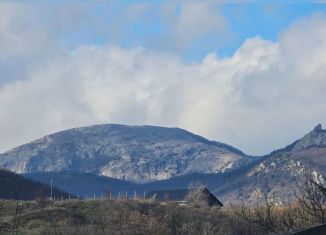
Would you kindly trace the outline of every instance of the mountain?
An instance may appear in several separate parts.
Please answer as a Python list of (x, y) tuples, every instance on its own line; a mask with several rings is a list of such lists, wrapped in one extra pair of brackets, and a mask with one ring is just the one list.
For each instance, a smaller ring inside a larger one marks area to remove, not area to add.
[(237, 169), (253, 161), (253, 157), (247, 156), (239, 150), (226, 144), (209, 140), (179, 128), (168, 128), (152, 126), (101, 125), (77, 128), (59, 132), (18, 147), (0, 155), (0, 167), (19, 173), (52, 172), (63, 171), (88, 172), (99, 175), (141, 183), (158, 180), (162, 180), (193, 173), (222, 173)]
[(312, 176), (318, 183), (324, 183), (324, 177), (326, 177), (326, 130), (319, 124), (310, 132), (302, 138), (279, 150), (275, 151), (256, 162), (250, 164), (229, 174), (225, 180), (225, 184), (213, 191), (225, 201), (234, 201), (243, 198), (250, 202), (254, 198), (255, 194), (263, 191), (269, 194), (275, 193), (279, 198), (280, 202), (285, 202), (294, 198), (293, 191), (304, 177), (308, 174)]
[[(24, 177), (6, 170), (0, 170), (0, 199), (4, 199), (27, 200), (32, 200), (44, 196), (50, 196), (51, 190), (50, 186), (35, 181)], [(60, 190), (56, 188), (53, 188), (52, 194), (58, 198), (62, 197), (67, 199), (69, 196), (73, 198), (74, 196)]]
[[(227, 171), (207, 172), (204, 167), (201, 171), (195, 172), (187, 171), (183, 174), (175, 174), (168, 178), (156, 181), (147, 182), (141, 181), (142, 184), (128, 181), (126, 178), (119, 179), (100, 176), (95, 172), (89, 173), (74, 171), (56, 172), (40, 172), (28, 173), (26, 176), (45, 183), (53, 179), (56, 186), (73, 194), (77, 194), (82, 196), (95, 194), (98, 196), (104, 193), (109, 189), (114, 195), (127, 192), (132, 196), (135, 190), (139, 194), (153, 190), (168, 189), (177, 189), (184, 188), (195, 182), (202, 182), (226, 204), (230, 202), (235, 202), (243, 198), (248, 202), (252, 202), (257, 194), (263, 191), (271, 195), (274, 193), (279, 197), (280, 202), (285, 202), (293, 199), (293, 190), (306, 174), (310, 174), (320, 183), (324, 182), (324, 177), (326, 177), (326, 130), (322, 129), (322, 125), (318, 125), (304, 137), (281, 149), (275, 151), (255, 161), (229, 146), (224, 147), (226, 150), (242, 158), (243, 164), (239, 164), (239, 166)], [(205, 146), (203, 142), (215, 146), (216, 142), (211, 142), (195, 135), (193, 139), (199, 138), (200, 146)], [(209, 161), (202, 165), (215, 164), (212, 158), (207, 158), (203, 157), (203, 161)], [(190, 160), (189, 165), (194, 164)], [(175, 137), (173, 144), (177, 141)], [(183, 133), (184, 131), (177, 129)], [(191, 144), (197, 146), (197, 141), (196, 144)]]

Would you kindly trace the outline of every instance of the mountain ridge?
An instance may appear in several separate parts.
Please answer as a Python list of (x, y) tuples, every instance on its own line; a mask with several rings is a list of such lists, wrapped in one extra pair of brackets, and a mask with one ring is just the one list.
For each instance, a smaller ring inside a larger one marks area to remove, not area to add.
[(197, 172), (204, 173), (218, 173), (227, 171), (237, 168), (255, 159), (246, 155), (241, 151), (229, 145), (217, 141), (213, 141), (179, 128), (169, 128), (146, 125), (142, 126), (131, 126), (116, 124), (103, 124), (84, 127), (80, 127), (54, 133), (33, 141), (27, 144), (19, 146), (0, 155), (0, 166), (7, 168), (17, 173), (42, 172), (69, 170), (84, 172), (88, 172), (120, 179), (127, 179), (139, 183), (165, 179), (180, 175)]
[[(118, 190), (126, 191), (135, 190), (151, 190), (186, 187), (192, 182), (199, 180), (206, 184), (214, 193), (226, 203), (244, 198), (248, 201), (252, 201), (257, 192), (276, 193), (280, 198), (281, 203), (293, 199), (293, 189), (305, 174), (312, 174), (318, 182), (323, 182), (326, 175), (326, 130), (319, 124), (311, 131), (299, 139), (288, 145), (260, 158), (254, 158), (245, 154), (231, 146), (219, 142), (211, 141), (180, 128), (169, 128), (150, 126), (98, 125), (73, 129), (52, 134), (32, 142), (30, 149), (32, 153), (37, 152), (34, 148), (42, 153), (50, 153), (54, 154), (48, 161), (62, 157), (59, 153), (67, 153), (81, 150), (86, 145), (99, 141), (100, 148), (90, 148), (88, 153), (83, 155), (87, 160), (85, 164), (90, 163), (94, 160), (103, 160), (101, 153), (106, 153), (105, 148), (111, 145), (109, 153), (114, 155), (116, 161), (113, 165), (120, 162), (120, 166), (135, 169), (143, 164), (152, 167), (152, 171), (157, 170), (166, 174), (165, 170), (172, 170), (168, 176), (151, 180), (131, 180), (134, 172), (131, 170), (130, 178), (113, 175), (98, 174), (94, 171), (78, 171), (67, 173), (70, 169), (56, 172), (42, 171), (27, 172), (26, 176), (41, 181), (50, 177), (58, 178), (63, 189), (70, 188), (62, 177), (66, 175), (67, 182), (73, 182), (77, 186), (70, 192), (87, 193), (103, 193), (104, 187), (112, 185)], [(207, 171), (208, 167), (214, 167), (222, 159), (223, 166), (216, 171)], [(47, 152), (50, 142), (59, 147)], [(24, 152), (17, 151), (17, 156), (24, 160)], [(230, 169), (225, 159), (232, 160)], [(76, 136), (82, 139), (80, 143), (75, 141)], [(3, 155), (0, 155), (0, 167), (3, 162)], [(85, 181), (78, 184), (79, 177)], [(24, 146), (19, 146), (16, 150), (24, 149)], [(188, 159), (188, 163), (184, 165), (180, 164)], [(101, 140), (109, 137), (109, 142)], [(90, 188), (86, 189), (78, 188), (79, 186)], [(177, 174), (174, 170), (180, 170)], [(112, 143), (114, 147), (111, 152)], [(86, 181), (91, 182), (85, 185)], [(214, 158), (210, 154), (215, 154)], [(138, 168), (142, 170), (147, 168)]]
[(264, 192), (269, 195), (274, 194), (279, 196), (280, 204), (294, 199), (294, 195), (293, 191), (304, 178), (309, 174), (317, 183), (325, 183), (324, 177), (326, 176), (326, 129), (325, 131), (319, 123), (313, 130), (309, 132), (301, 138), (283, 148), (276, 150), (256, 161), (232, 172), (230, 174), (225, 185), (223, 185), (215, 191), (218, 195), (222, 195), (222, 198), (228, 201), (235, 201), (243, 198), (248, 201), (252, 201), (258, 193)]

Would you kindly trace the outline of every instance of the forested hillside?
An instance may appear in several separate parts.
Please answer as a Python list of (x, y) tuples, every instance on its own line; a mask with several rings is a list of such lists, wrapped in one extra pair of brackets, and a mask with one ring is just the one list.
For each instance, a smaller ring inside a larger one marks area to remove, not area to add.
[[(6, 170), (0, 170), (0, 199), (28, 200), (33, 200), (37, 198), (44, 197), (50, 197), (51, 189), (49, 185), (43, 184), (32, 180)], [(64, 198), (75, 197), (63, 191), (53, 187), (53, 196), (60, 198), (62, 197)]]

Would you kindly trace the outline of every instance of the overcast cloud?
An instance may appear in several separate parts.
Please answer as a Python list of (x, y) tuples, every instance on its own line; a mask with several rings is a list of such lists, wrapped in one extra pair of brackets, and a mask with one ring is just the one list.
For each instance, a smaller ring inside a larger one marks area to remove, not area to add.
[[(317, 14), (294, 23), (280, 34), (278, 41), (272, 42), (259, 37), (248, 38), (234, 54), (227, 58), (220, 58), (214, 53), (210, 53), (201, 61), (194, 63), (188, 63), (177, 54), (138, 47), (124, 48), (108, 44), (103, 46), (86, 44), (72, 50), (60, 45), (47, 26), (58, 22), (47, 21), (40, 23), (34, 17), (33, 9), (21, 11), (21, 6), (0, 6), (0, 152), (53, 132), (74, 127), (101, 123), (144, 124), (181, 127), (206, 137), (231, 144), (249, 154), (265, 154), (272, 150), (286, 145), (303, 135), (317, 123), (326, 121), (326, 15)], [(198, 27), (198, 31), (192, 31), (182, 26), (182, 18), (174, 28), (185, 38), (177, 37), (177, 42), (186, 42), (216, 27), (223, 31), (228, 27), (223, 18), (213, 18), (209, 29)], [(205, 22), (204, 16), (209, 10), (204, 6), (196, 9), (201, 21)], [(190, 9), (185, 9), (183, 17), (187, 21), (187, 14), (197, 14)], [(85, 16), (85, 12), (82, 8), (75, 17)], [(68, 15), (71, 25), (75, 25), (73, 16)]]

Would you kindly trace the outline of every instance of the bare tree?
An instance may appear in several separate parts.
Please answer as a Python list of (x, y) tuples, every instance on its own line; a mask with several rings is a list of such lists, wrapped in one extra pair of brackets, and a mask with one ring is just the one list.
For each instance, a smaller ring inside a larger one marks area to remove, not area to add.
[(326, 223), (326, 191), (324, 187), (313, 180), (311, 176), (307, 175), (304, 179), (302, 183), (297, 185), (297, 190), (294, 192), (297, 202), (301, 209), (300, 211), (300, 215), (302, 219), (308, 220), (312, 223)]
[[(296, 189), (294, 190), (295, 200), (285, 205), (280, 205), (274, 193), (269, 198), (267, 192), (262, 192), (261, 197), (257, 197), (253, 205), (246, 204), (243, 199), (241, 207), (232, 207), (235, 214), (235, 220), (237, 220), (237, 224), (243, 225), (242, 227), (238, 225), (237, 229), (242, 232), (238, 234), (252, 234), (256, 233), (269, 234), (286, 233), (294, 230), (306, 228), (317, 224), (326, 223), (326, 190), (324, 186), (313, 180), (311, 176), (307, 175), (299, 184), (298, 182)], [(249, 232), (246, 228), (250, 228), (251, 231)], [(257, 227), (256, 229), (252, 227), (251, 226)], [(256, 231), (255, 233), (252, 229)]]
[(206, 192), (207, 190), (205, 185), (199, 182), (195, 182), (197, 183), (194, 183), (189, 186), (188, 193), (185, 199), (191, 204), (195, 205), (196, 206), (207, 206), (208, 204), (209, 196)]
[(277, 201), (276, 200), (275, 194), (273, 194), (271, 198), (269, 198), (266, 192), (262, 192), (262, 198), (257, 197), (256, 201), (253, 207), (251, 208), (247, 206), (243, 200), (240, 211), (237, 212), (237, 215), (241, 217), (246, 221), (252, 224), (254, 224), (258, 226), (262, 231), (269, 233), (275, 233), (279, 232), (279, 227), (277, 223), (277, 214), (275, 213)]
[(18, 201), (17, 201), (15, 209), (15, 213), (13, 218), (12, 235), (17, 235), (19, 231), (20, 223), (21, 219), (21, 215), (23, 211), (23, 207), (24, 205)]

